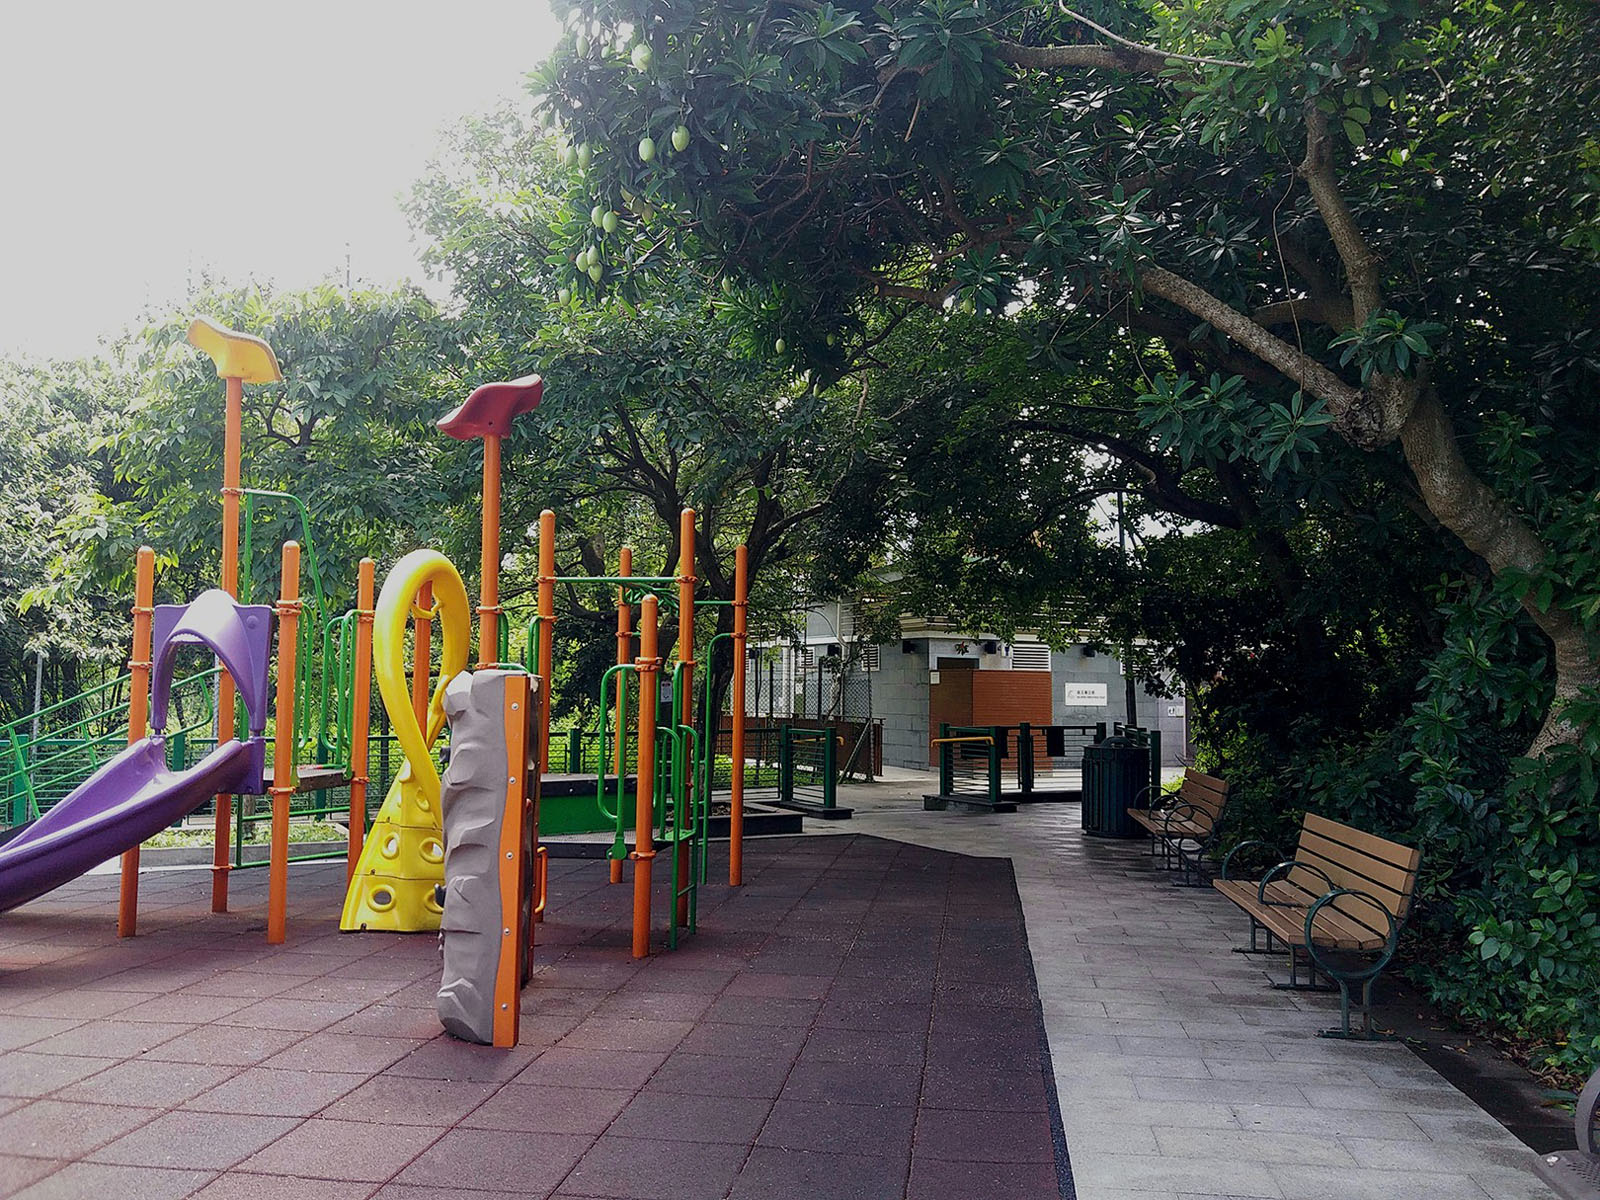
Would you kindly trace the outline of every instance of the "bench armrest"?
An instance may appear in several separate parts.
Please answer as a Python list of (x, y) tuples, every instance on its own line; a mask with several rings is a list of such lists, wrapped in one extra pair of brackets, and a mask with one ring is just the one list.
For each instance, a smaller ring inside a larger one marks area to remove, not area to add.
[(1321, 879), (1331, 894), (1336, 889), (1336, 885), (1326, 873), (1317, 867), (1290, 859), (1279, 863), (1270, 869), (1261, 879), (1258, 886), (1258, 901), (1267, 905), (1290, 907), (1297, 907), (1266, 899), (1265, 893), (1267, 886), (1277, 878), (1287, 875), (1290, 870), (1297, 868), (1313, 873)]
[(1221, 878), (1228, 881), (1231, 877), (1229, 871), (1232, 858), (1242, 850), (1252, 847), (1263, 847), (1269, 850), (1275, 855), (1281, 854), (1279, 848), (1274, 844), (1261, 840), (1247, 840), (1237, 844), (1225, 855), (1221, 868)]
[[(1317, 966), (1331, 977), (1347, 980), (1364, 980), (1376, 976), (1387, 964), (1394, 954), (1398, 938), (1399, 926), (1386, 907), (1370, 893), (1354, 889), (1336, 888), (1315, 901), (1307, 911), (1304, 928), (1306, 949)], [(1376, 961), (1366, 968), (1358, 971), (1336, 969), (1322, 957), (1314, 941), (1313, 934), (1315, 919), (1322, 908), (1343, 896), (1352, 896), (1365, 900), (1384, 915), (1388, 925), (1384, 948), (1379, 951)]]
[[(1146, 808), (1153, 812), (1162, 810), (1159, 800), (1162, 794), (1156, 784), (1148, 784), (1135, 793), (1131, 807), (1138, 808)], [(1156, 803), (1146, 803), (1152, 791), (1157, 792)]]

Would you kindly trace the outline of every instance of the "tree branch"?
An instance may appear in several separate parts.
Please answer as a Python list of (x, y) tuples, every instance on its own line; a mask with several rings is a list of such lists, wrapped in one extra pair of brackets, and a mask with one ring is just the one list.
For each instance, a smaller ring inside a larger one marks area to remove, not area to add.
[(1339, 188), (1333, 167), (1331, 139), (1326, 115), (1312, 102), (1306, 109), (1307, 146), (1304, 159), (1297, 170), (1306, 183), (1346, 271), (1354, 308), (1354, 324), (1361, 324), (1382, 305), (1379, 271), (1380, 260), (1363, 236)]
[(1342, 298), (1332, 301), (1313, 296), (1273, 302), (1256, 309), (1250, 314), (1250, 318), (1262, 326), (1300, 322), (1318, 323), (1342, 330), (1353, 324), (1353, 312), (1349, 303)]
[(1117, 69), (1159, 71), (1174, 61), (1249, 69), (1253, 64), (1240, 61), (1165, 52), (1158, 48), (1125, 38), (1062, 4), (1061, 13), (1115, 43), (1115, 47), (1105, 47), (1094, 44), (1029, 47), (1006, 41), (1000, 41), (1000, 54), (1004, 60), (1020, 67), (1052, 68), (1078, 66)]
[(1160, 267), (1148, 266), (1141, 272), (1139, 282), (1147, 292), (1165, 299), (1209, 323), (1239, 345), (1276, 369), (1307, 392), (1324, 400), (1339, 420), (1361, 408), (1362, 393), (1319, 362), (1270, 332), (1252, 319), (1190, 281)]

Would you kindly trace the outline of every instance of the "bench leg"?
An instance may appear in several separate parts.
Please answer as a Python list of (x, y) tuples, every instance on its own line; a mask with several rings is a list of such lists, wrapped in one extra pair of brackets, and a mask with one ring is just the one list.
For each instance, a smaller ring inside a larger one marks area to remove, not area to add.
[[(1251, 917), (1250, 922), (1250, 945), (1246, 947), (1234, 947), (1232, 952), (1244, 954), (1270, 954), (1275, 953), (1271, 931)], [(1265, 933), (1266, 937), (1266, 948), (1259, 947), (1257, 941), (1258, 932)]]
[(1342, 989), (1342, 985), (1337, 985), (1332, 981), (1318, 985), (1316, 981), (1318, 973), (1314, 962), (1307, 958), (1308, 977), (1305, 983), (1300, 982), (1299, 973), (1300, 947), (1288, 946), (1288, 963), (1290, 975), (1288, 982), (1273, 982), (1272, 987), (1276, 990), (1286, 990), (1320, 992), (1331, 992)]
[(1350, 1024), (1350, 981), (1338, 979), (1341, 1007), (1341, 1028), (1318, 1031), (1318, 1037), (1343, 1040), (1388, 1041), (1398, 1040), (1397, 1035), (1374, 1029), (1372, 1022), (1371, 999), (1372, 985), (1375, 977), (1370, 977), (1362, 981), (1360, 1002), (1361, 1026), (1359, 1030), (1352, 1030)]
[(1178, 887), (1198, 888), (1207, 886), (1201, 858), (1206, 844), (1196, 841), (1194, 852), (1185, 852), (1181, 839), (1176, 845), (1179, 862), (1180, 876), (1173, 886)]

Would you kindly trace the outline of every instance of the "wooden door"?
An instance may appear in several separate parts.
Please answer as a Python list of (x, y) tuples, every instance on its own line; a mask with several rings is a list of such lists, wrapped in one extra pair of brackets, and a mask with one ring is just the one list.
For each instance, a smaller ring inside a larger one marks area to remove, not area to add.
[(938, 737), (941, 724), (964, 726), (973, 724), (973, 681), (976, 674), (976, 660), (965, 658), (941, 658), (936, 661), (941, 680), (929, 686), (929, 761), (931, 766), (938, 766), (938, 749), (931, 741)]

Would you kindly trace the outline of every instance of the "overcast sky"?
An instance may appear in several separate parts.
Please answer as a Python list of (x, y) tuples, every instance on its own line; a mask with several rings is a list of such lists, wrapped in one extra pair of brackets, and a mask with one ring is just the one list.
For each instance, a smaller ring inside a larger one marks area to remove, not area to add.
[(253, 278), (298, 287), (344, 269), (347, 246), (356, 277), (379, 283), (422, 275), (396, 197), (420, 175), (445, 126), (521, 92), (522, 79), (553, 47), (557, 28), (545, 1), (475, 0), (266, 0), (250, 5), (149, 0), (132, 3), (0, 0), (0, 354), (80, 355), (137, 318), (144, 304), (179, 300), (190, 275), (206, 269), (232, 282)]

